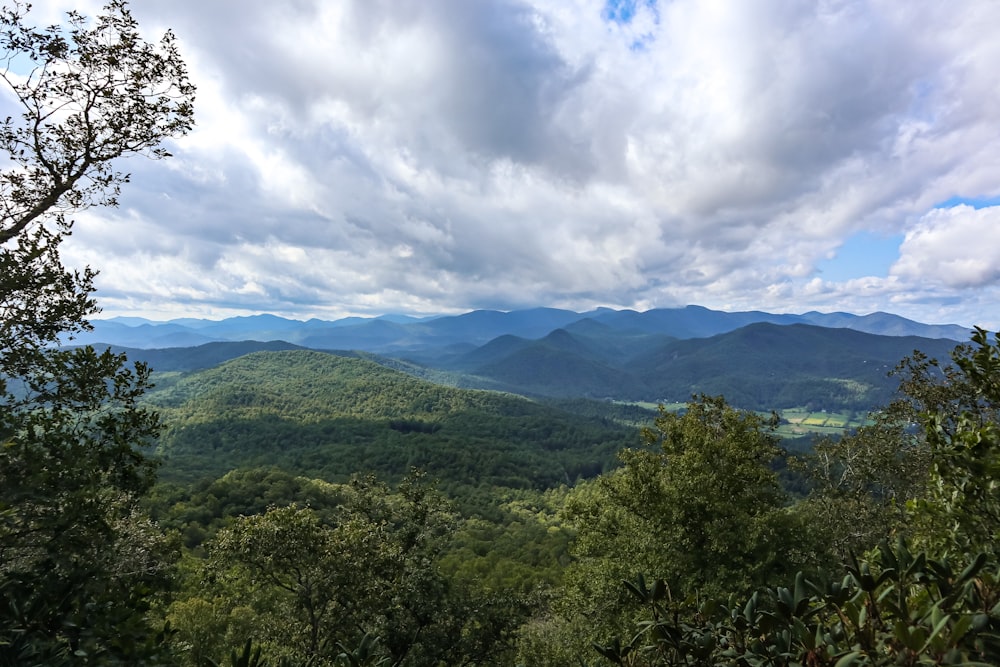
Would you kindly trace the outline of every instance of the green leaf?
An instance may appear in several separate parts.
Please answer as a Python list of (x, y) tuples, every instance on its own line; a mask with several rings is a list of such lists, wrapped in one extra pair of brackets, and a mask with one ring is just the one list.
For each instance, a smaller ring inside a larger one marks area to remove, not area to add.
[(864, 653), (860, 651), (852, 651), (838, 659), (834, 667), (853, 667), (857, 665), (863, 665), (867, 663), (867, 660), (862, 659), (866, 657)]

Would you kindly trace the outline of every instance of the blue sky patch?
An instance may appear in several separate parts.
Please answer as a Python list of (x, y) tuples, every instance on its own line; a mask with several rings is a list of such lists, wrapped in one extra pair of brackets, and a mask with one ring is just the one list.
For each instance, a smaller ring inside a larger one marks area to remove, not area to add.
[(986, 208), (1000, 205), (1000, 196), (990, 197), (962, 197), (956, 196), (948, 199), (935, 205), (934, 208), (950, 208), (961, 205), (967, 205), (977, 209)]
[(627, 24), (633, 19), (638, 7), (644, 4), (656, 13), (657, 0), (606, 0), (603, 12), (603, 15), (608, 21), (620, 24)]
[(899, 248), (903, 240), (903, 235), (885, 236), (865, 231), (861, 231), (848, 238), (836, 251), (835, 256), (831, 259), (822, 261), (816, 266), (821, 278), (826, 281), (839, 282), (869, 276), (883, 277), (888, 275), (889, 269), (899, 256)]

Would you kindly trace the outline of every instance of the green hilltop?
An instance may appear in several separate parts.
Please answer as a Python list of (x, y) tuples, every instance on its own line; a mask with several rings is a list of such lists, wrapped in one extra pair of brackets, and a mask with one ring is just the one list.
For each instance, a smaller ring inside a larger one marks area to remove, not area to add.
[(365, 360), (312, 351), (255, 352), (211, 368), (171, 379), (147, 397), (161, 411), (168, 428), (160, 443), (161, 478), (179, 481), (218, 476), (238, 467), (271, 465), (332, 480), (347, 480), (356, 470), (371, 471), (393, 479), (416, 467), (430, 471), (446, 485), (493, 485), (517, 488), (544, 488), (593, 476), (614, 465), (615, 452), (636, 442), (635, 430), (598, 417), (585, 418), (519, 396), (441, 386)]

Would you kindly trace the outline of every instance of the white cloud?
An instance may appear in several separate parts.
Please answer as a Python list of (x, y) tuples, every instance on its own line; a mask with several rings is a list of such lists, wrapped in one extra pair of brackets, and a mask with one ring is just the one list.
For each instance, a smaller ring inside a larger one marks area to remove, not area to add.
[[(1000, 4), (831, 0), (815, 3), (678, 0), (640, 8), (630, 23), (608, 22), (600, 0), (387, 0), (266, 2), (262, 0), (145, 0), (132, 8), (150, 33), (172, 26), (199, 87), (196, 131), (172, 148), (176, 157), (165, 163), (128, 163), (135, 175), (117, 212), (99, 214), (103, 224), (80, 225), (69, 254), (102, 269), (100, 298), (161, 306), (178, 293), (177, 312), (198, 306), (306, 314), (542, 305), (649, 307), (682, 303), (753, 308), (893, 310), (921, 319), (941, 317), (968, 324), (992, 308), (995, 254), (962, 243), (975, 215), (945, 224), (933, 205), (955, 196), (998, 196), (1000, 89), (995, 84), (995, 64), (1000, 61)], [(907, 236), (893, 274), (844, 283), (814, 281), (815, 267), (850, 236), (862, 230)]]
[(925, 215), (907, 232), (901, 248), (901, 255), (891, 272), (907, 280), (939, 283), (952, 288), (978, 288), (1000, 284), (1000, 206), (977, 209), (967, 205), (961, 205), (946, 209), (935, 209)]

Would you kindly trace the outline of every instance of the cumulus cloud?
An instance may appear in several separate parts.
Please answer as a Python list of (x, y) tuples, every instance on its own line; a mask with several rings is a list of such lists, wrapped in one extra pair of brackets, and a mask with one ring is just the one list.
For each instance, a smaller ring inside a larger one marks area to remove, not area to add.
[(900, 258), (892, 269), (892, 273), (908, 280), (939, 283), (952, 288), (980, 288), (1000, 284), (1000, 206), (977, 209), (967, 205), (961, 205), (946, 209), (935, 209), (922, 217), (907, 233), (902, 245)]
[[(1000, 5), (838, 0), (811, 3), (639, 2), (632, 14), (611, 13), (601, 0), (371, 0), (268, 2), (261, 0), (145, 0), (132, 8), (149, 34), (173, 28), (199, 88), (196, 132), (175, 144), (169, 162), (127, 164), (135, 175), (118, 212), (95, 212), (75, 235), (67, 256), (102, 268), (99, 297), (110, 315), (130, 308), (178, 312), (267, 311), (302, 317), (395, 311), (448, 312), (477, 307), (509, 308), (536, 305), (650, 307), (685, 304), (789, 310), (891, 310), (920, 319), (973, 323), (994, 294), (996, 257), (969, 237), (991, 238), (983, 211), (934, 210), (949, 197), (995, 197), (1000, 158), (995, 63), (1000, 61)], [(816, 267), (854, 233), (905, 234), (901, 255), (890, 274), (835, 284), (817, 278)]]

